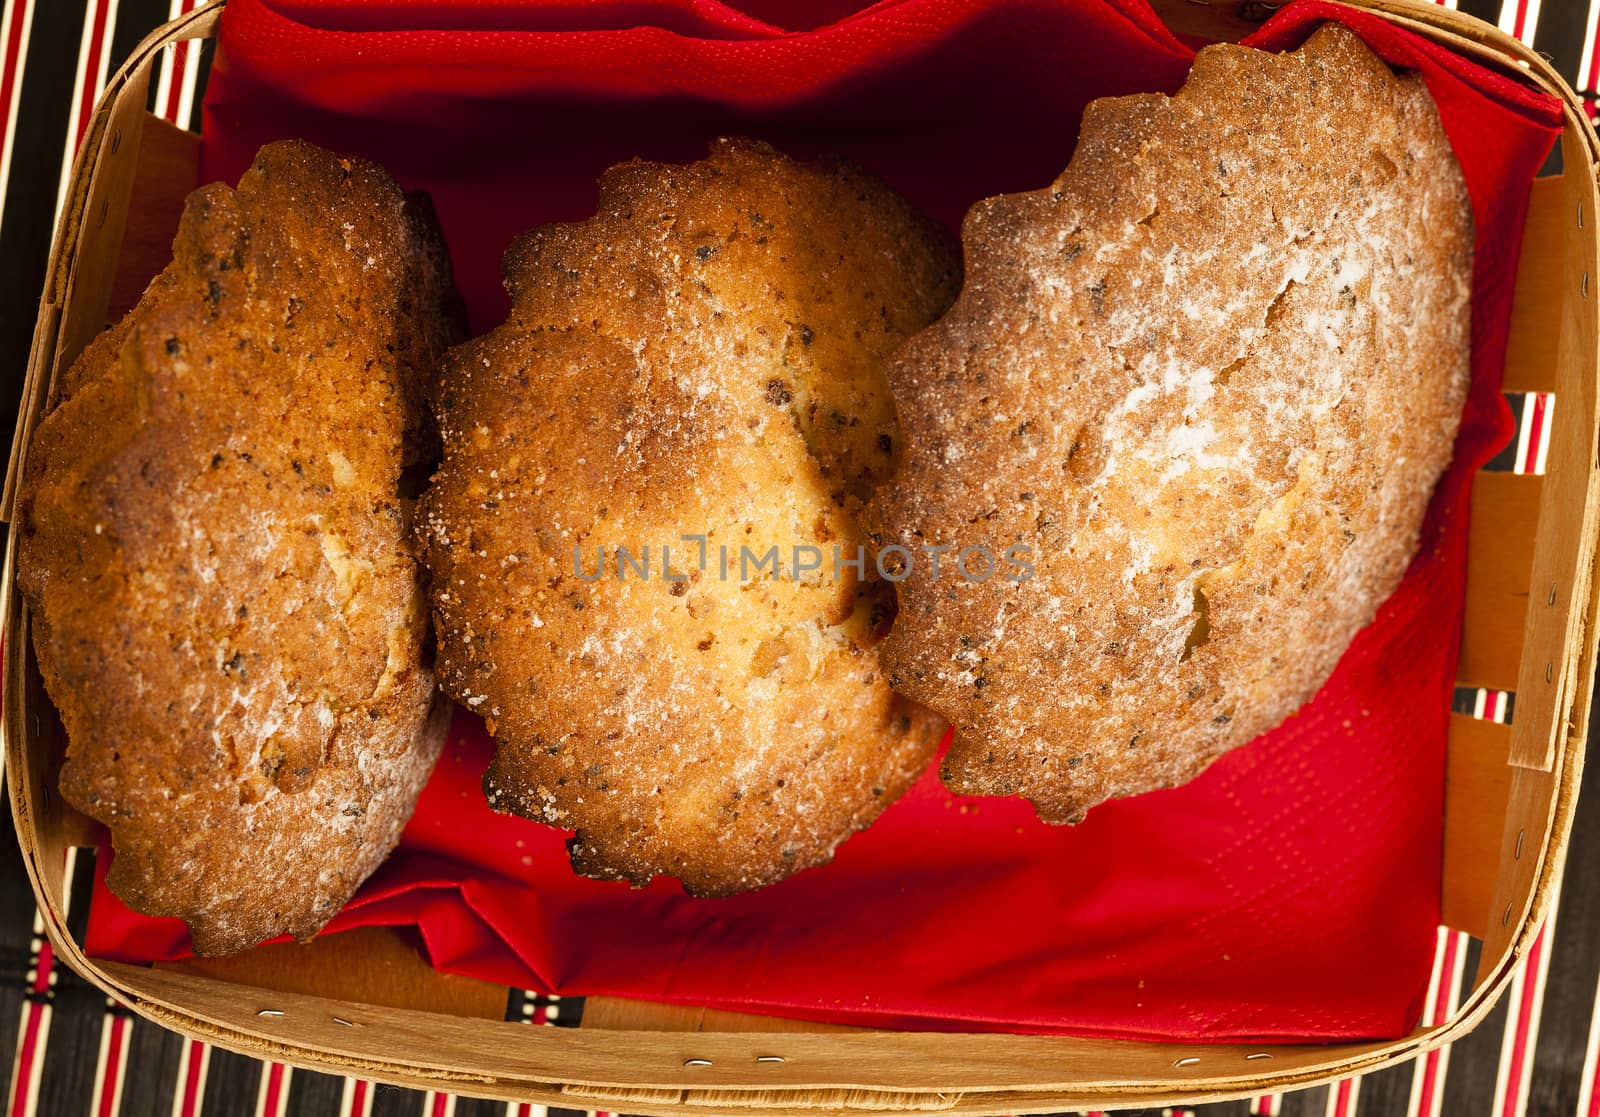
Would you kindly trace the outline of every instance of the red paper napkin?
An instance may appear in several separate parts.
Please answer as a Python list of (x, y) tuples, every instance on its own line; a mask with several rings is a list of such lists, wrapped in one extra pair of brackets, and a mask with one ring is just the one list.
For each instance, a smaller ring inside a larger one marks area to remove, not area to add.
[[(641, 891), (576, 878), (567, 868), (564, 833), (487, 811), (478, 787), (491, 747), (476, 719), (465, 715), (398, 851), (328, 930), (371, 924), (414, 926), (438, 968), (565, 995), (605, 993), (902, 1028), (1005, 1029), (1188, 1040), (1389, 1038), (1411, 1028), (1428, 980), (1438, 909), (1444, 743), (1459, 636), (1470, 476), (1511, 434), (1499, 383), (1527, 187), (1561, 125), (1558, 104), (1379, 19), (1315, 0), (1301, 0), (1251, 37), (1263, 49), (1293, 48), (1323, 19), (1343, 20), (1389, 61), (1423, 73), (1463, 165), (1477, 220), (1473, 386), (1453, 466), (1439, 487), (1412, 571), (1316, 698), (1285, 726), (1223, 759), (1192, 785), (1098, 808), (1079, 828), (1045, 828), (1021, 801), (952, 799), (931, 776), (823, 867), (761, 892), (725, 900), (692, 900), (666, 880)], [(433, 191), (478, 331), (503, 317), (497, 258), (511, 236), (537, 223), (586, 217), (601, 168), (632, 155), (691, 160), (719, 133), (753, 133), (799, 154), (826, 150), (857, 160), (951, 224), (979, 197), (1046, 184), (1069, 160), (1082, 107), (1095, 96), (1178, 87), (1193, 57), (1140, 0), (889, 0), (850, 16), (850, 1), (761, 0), (742, 12), (710, 0), (335, 2), (230, 0), (206, 100), (205, 177), (235, 179), (262, 142), (292, 135), (383, 161), (405, 185)], [(89, 952), (126, 961), (181, 957), (189, 948), (181, 923), (135, 916), (100, 886), (90, 915)]]

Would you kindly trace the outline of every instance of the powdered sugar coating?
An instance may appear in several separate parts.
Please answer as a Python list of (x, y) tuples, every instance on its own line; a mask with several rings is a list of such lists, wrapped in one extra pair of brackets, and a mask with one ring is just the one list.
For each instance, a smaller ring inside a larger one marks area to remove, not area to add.
[(450, 266), (425, 199), (407, 199), (380, 167), (294, 142), (266, 146), (234, 192), (218, 183), (189, 196), (170, 263), (122, 322), (95, 341), (59, 383), (57, 404), (35, 433), (19, 508), (19, 584), (29, 601), (40, 668), (69, 736), (61, 787), (69, 802), (109, 826), (116, 852), (108, 884), (136, 910), (185, 919), (200, 953), (228, 953), (284, 933), (308, 938), (334, 914), (393, 847), (441, 748), (448, 709), (423, 658), (427, 616), (419, 572), (410, 551), (401, 469), (423, 457), (432, 438), (422, 401), (428, 375), (453, 334)]
[[(793, 544), (856, 550), (860, 503), (891, 470), (898, 430), (881, 365), (897, 345), (944, 310), (954, 293), (956, 260), (948, 238), (876, 180), (850, 168), (801, 166), (761, 143), (722, 140), (707, 159), (684, 167), (632, 162), (605, 174), (594, 219), (534, 230), (509, 250), (504, 264), (514, 304), (507, 324), (450, 354), (439, 398), (445, 460), (423, 502), (419, 527), (432, 583), (442, 684), (487, 721), (499, 750), (484, 783), (493, 806), (576, 831), (571, 857), (580, 873), (643, 884), (659, 873), (677, 877), (695, 894), (720, 895), (758, 887), (830, 858), (835, 846), (878, 814), (928, 763), (943, 726), (889, 689), (875, 649), (894, 603), (880, 582), (791, 575)], [(782, 551), (783, 578), (721, 576), (721, 546)], [(652, 575), (617, 577), (616, 548), (650, 552)], [(686, 534), (703, 536), (709, 562), (702, 570)], [(663, 578), (663, 546), (688, 582)]]
[(919, 572), (899, 585), (901, 612), (882, 654), (896, 687), (950, 717), (957, 731), (943, 774), (957, 792), (1025, 795), (1048, 821), (1076, 821), (1095, 803), (1189, 780), (1221, 753), (1277, 725), (1310, 697), (1404, 573), (1432, 488), (1449, 459), (1468, 380), (1473, 227), (1464, 182), (1421, 79), (1395, 76), (1353, 33), (1330, 23), (1289, 55), (1220, 44), (1201, 51), (1181, 92), (1103, 100), (1088, 106), (1074, 159), (1051, 189), (981, 202), (964, 225), (968, 280), (952, 313), (910, 342), (890, 369), (907, 443), (903, 464), (870, 516), (886, 542), (1031, 547), (1034, 576), (1026, 582), (934, 583)]

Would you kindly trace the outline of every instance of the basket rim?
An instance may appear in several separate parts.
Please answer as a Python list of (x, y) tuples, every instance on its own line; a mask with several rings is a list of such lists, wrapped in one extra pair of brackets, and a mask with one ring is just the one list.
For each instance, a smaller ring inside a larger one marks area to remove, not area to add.
[[(92, 960), (73, 939), (52, 896), (36, 842), (20, 698), (7, 698), (0, 739), (9, 780), (8, 794), (29, 880), (56, 957), (87, 980), (156, 1024), (234, 1051), (316, 1070), (353, 1071), (406, 1085), (463, 1087), (511, 1099), (570, 1105), (586, 1101), (625, 1103), (628, 1112), (674, 1114), (726, 1112), (731, 1102), (687, 1097), (699, 1088), (679, 1082), (657, 1088), (635, 1076), (633, 1086), (563, 1074), (487, 1076), (420, 1060), (348, 1058), (325, 1046), (295, 1042), (220, 1014), (204, 1015), (171, 1000), (163, 972)], [(1403, 1062), (1461, 1037), (1491, 1011), (1543, 921), (1561, 865), (1582, 763), (1587, 726), (1559, 740), (1550, 774), (1556, 810), (1541, 853), (1532, 895), (1499, 963), (1447, 1021), (1390, 1041), (1318, 1045), (1327, 1056), (1276, 1073), (1200, 1074), (1091, 1085), (1027, 1084), (951, 1087), (955, 1102), (914, 1106), (975, 1113), (1043, 1112), (1082, 1103), (1154, 1104), (1232, 1098), (1310, 1085)], [(39, 417), (55, 347), (53, 310), (59, 311), (68, 294), (69, 272), (84, 221), (84, 206), (112, 107), (130, 82), (171, 42), (212, 36), (226, 0), (213, 0), (148, 34), (108, 82), (70, 172), (68, 201), (58, 221), (0, 511), (0, 518), (10, 521), (29, 438)], [(1569, 134), (1580, 143), (1590, 191), (1594, 195), (1600, 140), (1573, 90), (1545, 58), (1494, 25), (1426, 0), (1334, 0), (1340, 5), (1373, 13), (1560, 98)], [(973, 1048), (1015, 1046), (1040, 1053), (1106, 1045), (1169, 1049), (1194, 1047), (1202, 1057), (1245, 1047), (1240, 1044), (1175, 1045), (1140, 1041), (1086, 1041), (1078, 1037), (947, 1031), (923, 1033), (865, 1030), (838, 1034), (785, 1033), (783, 1039), (847, 1050), (893, 1047), (921, 1068), (945, 1055), (965, 1064)], [(8, 533), (0, 579), (0, 631), (4, 637), (4, 690), (7, 696), (22, 694), (29, 626), (15, 584), (15, 533)], [(861, 1094), (849, 1108), (884, 1112), (907, 1108), (894, 1099), (930, 1092), (909, 1084), (873, 1085), (854, 1081), (793, 1088), (795, 1094), (846, 1089)], [(622, 1030), (610, 1033), (636, 1049), (645, 1038), (693, 1036), (694, 1046), (733, 1053), (750, 1047), (752, 1034), (736, 1032), (658, 1033)], [(563, 1029), (562, 1045), (601, 1046), (605, 1032)], [(458, 1018), (409, 1010), (383, 1009), (431, 1027)], [(774, 1085), (718, 1083), (710, 1092), (771, 1094)], [(1590, 505), (1597, 503), (1596, 462), (1590, 455)], [(663, 1090), (678, 1093), (676, 1102), (645, 1096)], [(322, 997), (304, 1001), (341, 1005)], [(811, 1107), (798, 1096), (794, 1108)]]

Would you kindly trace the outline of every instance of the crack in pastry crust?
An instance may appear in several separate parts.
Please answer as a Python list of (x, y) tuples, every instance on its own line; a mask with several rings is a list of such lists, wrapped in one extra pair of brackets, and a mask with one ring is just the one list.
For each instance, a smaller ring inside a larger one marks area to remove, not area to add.
[(1473, 226), (1465, 185), (1429, 94), (1417, 76), (1397, 77), (1348, 30), (1329, 23), (1296, 52), (1278, 55), (1226, 44), (1202, 49), (1181, 92), (1101, 100), (1088, 106), (1072, 163), (1050, 189), (980, 202), (964, 223), (968, 280), (952, 312), (909, 344), (889, 370), (907, 442), (904, 461), (868, 517), (884, 543), (1031, 546), (1034, 576), (1026, 582), (934, 583), (921, 569), (899, 585), (900, 616), (881, 653), (896, 686), (951, 719), (956, 731), (943, 776), (960, 793), (1025, 795), (1047, 821), (1076, 822), (1095, 803), (1189, 780), (1221, 753), (1274, 727), (1312, 696), (1407, 568), (1431, 491), (1449, 460), (1468, 381)]
[(19, 509), (19, 585), (29, 601), (40, 669), (69, 737), (60, 788), (70, 803), (109, 826), (116, 852), (107, 883), (136, 910), (185, 919), (199, 953), (229, 953), (283, 933), (306, 939), (333, 916), (394, 845), (441, 748), (448, 712), (424, 655), (428, 616), (400, 489), (402, 468), (436, 452), (423, 398), (435, 362), (458, 333), (450, 266), (426, 198), (406, 198), (381, 168), (293, 141), (265, 146), (236, 189), (210, 184), (189, 196), (169, 264), (123, 321), (99, 337), (60, 380), (53, 409), (35, 433)]
[[(942, 724), (889, 689), (875, 650), (893, 603), (883, 584), (846, 578), (721, 579), (717, 548), (862, 544), (856, 518), (863, 501), (891, 471), (898, 430), (881, 365), (900, 341), (938, 316), (955, 294), (957, 264), (949, 238), (876, 180), (847, 167), (801, 166), (760, 143), (724, 140), (693, 165), (623, 164), (605, 173), (594, 219), (534, 230), (509, 249), (504, 265), (514, 305), (506, 325), (450, 353), (439, 397), (445, 460), (424, 500), (418, 527), (431, 573), (443, 685), (488, 722), (499, 752), (484, 782), (493, 806), (578, 832), (569, 848), (579, 873), (643, 884), (659, 873), (679, 878), (693, 894), (718, 895), (753, 889), (820, 862), (904, 790), (931, 759)], [(655, 576), (616, 578), (614, 548), (651, 551)], [(684, 533), (704, 535), (711, 559), (701, 571)], [(577, 575), (574, 550), (592, 575), (599, 547), (608, 572), (596, 582)], [(661, 578), (661, 546), (688, 583)]]

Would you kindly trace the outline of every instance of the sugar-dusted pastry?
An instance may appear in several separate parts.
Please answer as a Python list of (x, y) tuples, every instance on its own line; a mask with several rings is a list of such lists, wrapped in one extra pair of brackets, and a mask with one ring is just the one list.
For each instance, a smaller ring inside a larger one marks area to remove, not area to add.
[(821, 862), (904, 790), (931, 759), (942, 725), (889, 688), (876, 649), (893, 613), (893, 595), (871, 572), (847, 565), (865, 543), (856, 515), (896, 456), (899, 435), (882, 365), (905, 337), (932, 321), (954, 297), (957, 267), (950, 238), (877, 180), (847, 166), (804, 166), (755, 141), (725, 140), (691, 166), (628, 162), (602, 177), (597, 215), (582, 223), (539, 228), (512, 245), (504, 264), (513, 307), (505, 325), (449, 354), (437, 408), (445, 457), (418, 514), (424, 561), (431, 571), (442, 685), (487, 720), (498, 750), (484, 783), (493, 806), (577, 832), (569, 847), (579, 873), (643, 884), (659, 873), (679, 878), (691, 893), (716, 896), (759, 887)]
[(898, 585), (900, 615), (880, 654), (896, 687), (946, 716), (956, 728), (943, 776), (956, 792), (1027, 796), (1047, 821), (1075, 822), (1095, 803), (1187, 781), (1222, 753), (1274, 727), (1312, 696), (1406, 570), (1432, 488), (1449, 460), (1468, 381), (1473, 224), (1461, 173), (1422, 80), (1393, 74), (1351, 31), (1328, 24), (1296, 52), (1278, 55), (1227, 44), (1202, 49), (1181, 92), (1100, 100), (1088, 107), (1072, 163), (1049, 189), (980, 202), (965, 221), (966, 283), (951, 313), (904, 348), (890, 369), (905, 444), (899, 470), (869, 517), (885, 546), (1025, 549), (1031, 577), (934, 578), (922, 562)]
[(412, 551), (401, 475), (435, 445), (423, 398), (438, 357), (457, 334), (450, 266), (426, 198), (407, 199), (382, 168), (295, 141), (264, 147), (235, 190), (209, 185), (189, 196), (168, 265), (122, 322), (95, 340), (59, 383), (53, 409), (34, 432), (19, 508), (19, 583), (29, 602), (38, 663), (69, 738), (60, 787), (68, 801), (109, 827), (116, 852), (107, 883), (137, 911), (185, 919), (200, 953), (233, 952), (280, 933), (309, 938), (336, 912), (393, 847), (442, 744), (446, 709), (424, 652), (428, 609)]

